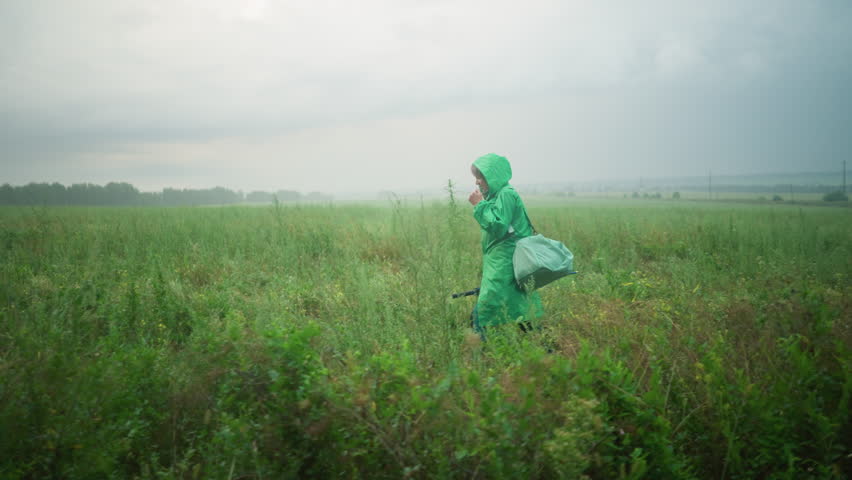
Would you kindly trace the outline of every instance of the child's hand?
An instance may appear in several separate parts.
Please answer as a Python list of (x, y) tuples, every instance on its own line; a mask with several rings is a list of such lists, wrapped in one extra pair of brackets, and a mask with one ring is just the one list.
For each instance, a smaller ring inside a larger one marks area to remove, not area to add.
[(469, 202), (474, 206), (476, 206), (481, 200), (482, 202), (483, 197), (482, 193), (477, 189), (472, 192), (469, 197)]

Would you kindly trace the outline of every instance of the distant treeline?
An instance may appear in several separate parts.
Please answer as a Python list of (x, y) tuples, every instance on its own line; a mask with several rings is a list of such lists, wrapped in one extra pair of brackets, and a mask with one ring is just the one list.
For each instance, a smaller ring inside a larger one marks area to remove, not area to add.
[(571, 184), (561, 187), (528, 187), (523, 190), (528, 193), (569, 194), (585, 192), (599, 193), (614, 192), (643, 192), (647, 193), (696, 192), (731, 193), (777, 194), (802, 193), (827, 193), (844, 190), (842, 185), (819, 184), (787, 184), (765, 185), (709, 184), (702, 185), (690, 184), (683, 185), (663, 184), (639, 185), (623, 183), (614, 183), (612, 184)]
[(660, 186), (653, 186), (645, 189), (652, 191), (670, 190), (675, 191), (706, 191), (709, 189), (715, 192), (738, 193), (788, 193), (792, 191), (796, 193), (826, 193), (842, 189), (839, 185), (819, 184), (787, 184), (765, 185), (750, 185), (722, 184), (712, 185), (702, 185)]
[(314, 192), (304, 195), (296, 191), (282, 190), (274, 193), (259, 191), (254, 191), (244, 195), (241, 191), (235, 191), (222, 187), (216, 187), (208, 189), (182, 189), (166, 188), (159, 192), (141, 192), (131, 184), (111, 182), (103, 186), (88, 183), (74, 184), (68, 187), (58, 183), (32, 183), (21, 186), (14, 186), (7, 184), (0, 186), (0, 205), (73, 205), (96, 206), (181, 206), (238, 204), (246, 202), (257, 203), (288, 202), (304, 201), (317, 202), (332, 200), (329, 196)]

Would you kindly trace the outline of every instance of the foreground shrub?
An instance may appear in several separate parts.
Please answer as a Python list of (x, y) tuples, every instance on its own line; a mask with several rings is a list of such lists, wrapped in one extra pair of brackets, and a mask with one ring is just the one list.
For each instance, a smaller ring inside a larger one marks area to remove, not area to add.
[[(575, 364), (563, 357), (545, 355), (538, 348), (521, 346), (522, 361), (498, 376), (484, 376), (472, 369), (455, 364), (437, 376), (421, 369), (416, 358), (404, 344), (398, 352), (367, 356), (351, 353), (339, 359), (346, 367), (342, 375), (330, 376), (309, 344), (319, 331), (312, 327), (269, 337), (265, 353), (275, 369), (251, 369), (226, 375), (197, 468), (205, 476), (265, 476), (290, 478), (348, 476), (371, 478), (431, 477), (448, 478), (577, 478), (585, 474), (596, 478), (653, 475), (659, 478), (688, 478), (686, 462), (675, 453), (668, 425), (657, 414), (657, 406), (647, 404), (636, 392), (637, 387), (628, 370), (609, 358), (585, 350)], [(500, 344), (489, 355), (500, 355)]]

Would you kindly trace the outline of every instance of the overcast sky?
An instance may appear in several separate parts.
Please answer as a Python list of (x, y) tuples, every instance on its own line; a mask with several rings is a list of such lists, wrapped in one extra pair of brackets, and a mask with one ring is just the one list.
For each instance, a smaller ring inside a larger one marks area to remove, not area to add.
[(852, 160), (852, 2), (846, 0), (451, 1), (447, 0), (270, 1), (258, 0), (1, 0), (0, 5), (0, 183), (128, 181), (143, 190), (158, 190), (166, 186), (340, 192), (441, 188), (449, 178), (473, 186), (468, 166), (477, 156), (493, 151), (510, 158), (515, 183), (693, 175), (839, 170), (843, 159)]

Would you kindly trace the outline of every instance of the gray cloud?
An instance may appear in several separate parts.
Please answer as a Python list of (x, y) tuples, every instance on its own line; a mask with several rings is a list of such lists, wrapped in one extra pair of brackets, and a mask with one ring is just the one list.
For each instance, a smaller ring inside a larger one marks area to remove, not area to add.
[(95, 179), (106, 175), (150, 186), (224, 184), (237, 188), (361, 189), (429, 186), (466, 173), (464, 164), (480, 153), (499, 151), (510, 155), (531, 182), (563, 177), (590, 179), (642, 174), (701, 174), (711, 167), (721, 172), (792, 171), (835, 168), (852, 150), (844, 125), (849, 125), (852, 105), (847, 85), (852, 81), (852, 6), (840, 1), (594, 2), (565, 1), (503, 2), (426, 2), (379, 0), (362, 2), (156, 1), (147, 2), (87, 0), (74, 2), (4, 2), (0, 8), (0, 181)]

